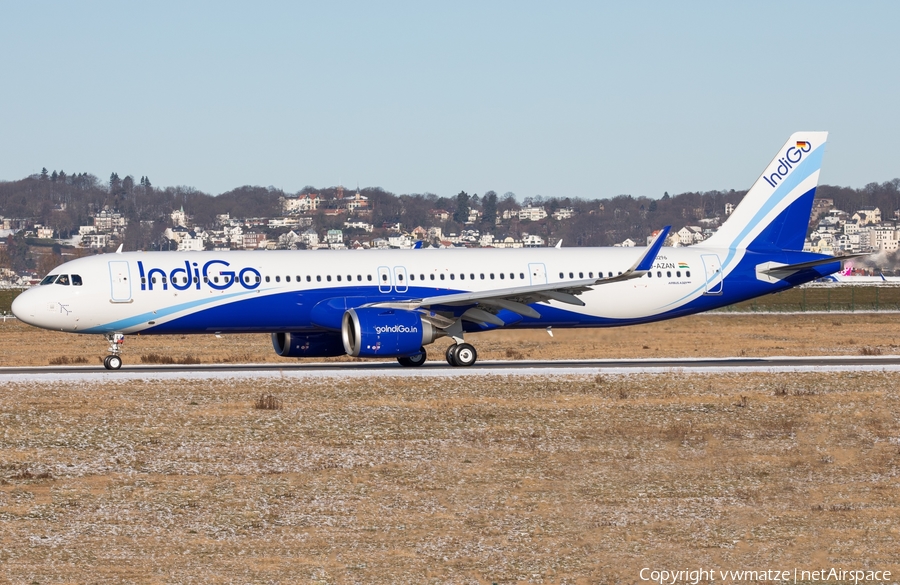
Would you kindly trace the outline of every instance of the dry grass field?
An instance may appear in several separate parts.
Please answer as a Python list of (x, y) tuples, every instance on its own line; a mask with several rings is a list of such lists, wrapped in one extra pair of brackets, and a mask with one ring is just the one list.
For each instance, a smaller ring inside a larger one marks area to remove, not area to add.
[[(900, 571), (900, 373), (712, 374), (422, 377), (398, 367), (398, 377), (349, 378), (308, 376), (119, 380), (112, 374), (97, 382), (0, 382), (0, 583), (638, 583), (640, 568), (733, 570), (853, 568)], [(783, 315), (714, 314), (624, 329), (493, 333), (472, 337), (483, 359), (523, 359), (900, 353), (897, 314), (829, 314)], [(205, 363), (279, 361), (265, 335), (127, 338), (125, 366), (155, 354)], [(45, 364), (59, 358), (98, 364), (105, 348), (100, 337), (57, 334), (10, 322), (0, 325), (1, 365)]]
[[(88, 383), (10, 383), (0, 386), (2, 426), (0, 477), (0, 582), (17, 583), (636, 583), (641, 568), (751, 570), (834, 567), (888, 570), (900, 575), (900, 436), (898, 416), (900, 373), (797, 374), (574, 376), (551, 378), (492, 376), (460, 379), (406, 376), (356, 380), (300, 378), (115, 381)], [(276, 411), (253, 408), (263, 393), (275, 396)]]
[[(481, 360), (536, 359), (580, 359), (670, 357), (850, 355), (900, 354), (900, 313), (878, 313), (810, 313), (796, 314), (760, 313), (710, 313), (651, 324), (620, 328), (565, 330), (554, 330), (552, 338), (544, 330), (496, 331), (468, 336), (467, 340), (476, 346)], [(161, 356), (178, 362), (221, 363), (265, 362), (295, 364), (298, 360), (282, 358), (274, 354), (269, 335), (127, 336), (123, 356), (126, 365), (159, 360)], [(0, 366), (76, 363), (100, 364), (107, 345), (101, 336), (58, 333), (38, 329), (11, 320), (0, 324)], [(448, 340), (440, 340), (428, 348), (430, 360), (442, 360)], [(314, 361), (353, 361), (349, 357)]]

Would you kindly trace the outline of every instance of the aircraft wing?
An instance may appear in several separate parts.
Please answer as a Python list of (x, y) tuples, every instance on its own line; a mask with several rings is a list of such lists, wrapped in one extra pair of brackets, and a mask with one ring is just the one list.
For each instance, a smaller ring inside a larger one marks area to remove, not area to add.
[(487, 323), (502, 326), (506, 324), (492, 313), (504, 309), (532, 318), (539, 318), (540, 314), (528, 305), (539, 302), (555, 301), (584, 307), (584, 302), (577, 296), (597, 286), (643, 277), (650, 269), (672, 226), (665, 226), (647, 248), (628, 270), (612, 277), (591, 279), (582, 279), (563, 282), (514, 287), (484, 291), (468, 292), (434, 296), (397, 302), (374, 303), (368, 306), (379, 307), (401, 308), (408, 310), (428, 309), (423, 318), (430, 319), (439, 327), (445, 327), (449, 324), (442, 324), (447, 317), (440, 317), (441, 308), (472, 306), (461, 317), (466, 320)]

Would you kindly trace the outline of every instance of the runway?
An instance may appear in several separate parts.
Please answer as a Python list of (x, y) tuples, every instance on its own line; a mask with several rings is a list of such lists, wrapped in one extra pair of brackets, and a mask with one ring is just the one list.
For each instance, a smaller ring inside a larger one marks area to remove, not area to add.
[(671, 373), (687, 374), (761, 372), (793, 372), (900, 371), (900, 356), (857, 356), (688, 358), (555, 361), (482, 361), (469, 368), (452, 367), (444, 362), (434, 361), (417, 368), (405, 368), (394, 362), (342, 362), (318, 363), (306, 362), (284, 363), (187, 365), (127, 365), (116, 371), (107, 371), (101, 366), (0, 367), (0, 382), (71, 380), (112, 380), (157, 378), (180, 379), (186, 378), (313, 377), (459, 377), (492, 375), (535, 376), (558, 376), (604, 374), (648, 374)]

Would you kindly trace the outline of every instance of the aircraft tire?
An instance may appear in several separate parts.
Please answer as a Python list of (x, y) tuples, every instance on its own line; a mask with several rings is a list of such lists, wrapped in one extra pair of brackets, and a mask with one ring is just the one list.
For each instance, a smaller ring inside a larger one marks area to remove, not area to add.
[(104, 361), (104, 365), (107, 369), (112, 370), (117, 370), (121, 368), (122, 364), (122, 360), (119, 356), (115, 355), (111, 355), (106, 357)]
[(463, 367), (468, 367), (473, 365), (477, 359), (477, 350), (470, 344), (467, 343), (457, 344), (454, 354), (455, 365)]
[(459, 345), (457, 344), (452, 344), (447, 348), (446, 355), (446, 360), (448, 364), (455, 367), (459, 365), (456, 358), (456, 353), (458, 349)]
[(427, 354), (424, 347), (420, 348), (420, 353), (412, 356), (398, 357), (397, 359), (400, 364), (405, 367), (418, 367), (424, 364), (427, 359)]

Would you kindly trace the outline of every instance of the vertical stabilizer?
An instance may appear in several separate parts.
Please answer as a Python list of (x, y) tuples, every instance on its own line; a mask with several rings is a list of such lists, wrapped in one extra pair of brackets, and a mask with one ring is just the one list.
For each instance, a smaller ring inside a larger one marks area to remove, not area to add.
[(828, 132), (797, 132), (791, 136), (752, 187), (728, 219), (711, 238), (702, 243), (702, 247), (757, 250), (802, 250), (816, 189)]

